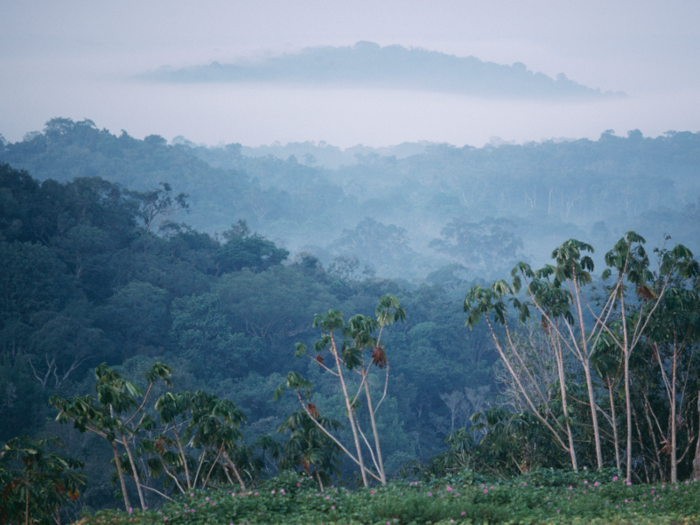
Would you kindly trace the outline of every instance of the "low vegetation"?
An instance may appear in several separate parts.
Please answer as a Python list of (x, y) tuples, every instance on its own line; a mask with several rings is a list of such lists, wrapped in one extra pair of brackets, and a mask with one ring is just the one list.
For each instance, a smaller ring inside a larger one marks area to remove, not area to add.
[(156, 510), (126, 512), (122, 511), (102, 511), (81, 521), (81, 525), (155, 524), (182, 525), (231, 523), (248, 525), (281, 523), (292, 524), (388, 524), (392, 525), (427, 524), (590, 524), (623, 525), (700, 524), (700, 483), (692, 481), (675, 484), (632, 485), (603, 470), (604, 476), (551, 471), (535, 471), (531, 475), (518, 477), (508, 482), (476, 481), (469, 471), (460, 476), (430, 481), (395, 481), (385, 486), (352, 490), (332, 487), (321, 493), (313, 479), (289, 474), (279, 476), (254, 491), (238, 492), (231, 490), (197, 491), (184, 495)]

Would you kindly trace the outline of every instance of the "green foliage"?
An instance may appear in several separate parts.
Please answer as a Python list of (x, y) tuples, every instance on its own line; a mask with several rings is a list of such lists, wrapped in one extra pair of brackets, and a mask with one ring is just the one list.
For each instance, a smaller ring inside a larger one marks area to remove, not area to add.
[(63, 457), (55, 452), (48, 452), (47, 447), (62, 447), (61, 439), (41, 439), (24, 436), (11, 439), (0, 449), (0, 523), (35, 523), (46, 525), (60, 519), (60, 508), (67, 503), (77, 500), (80, 496), (80, 488), (86, 484), (86, 476), (76, 471), (84, 468), (83, 462), (71, 457)]
[[(138, 473), (132, 454), (133, 442), (140, 432), (152, 430), (155, 425), (152, 417), (144, 412), (144, 407), (155, 383), (160, 380), (170, 387), (171, 370), (167, 365), (157, 362), (145, 374), (145, 378), (149, 385), (145, 394), (136, 384), (125, 379), (121, 374), (102, 363), (95, 371), (95, 397), (89, 395), (65, 398), (55, 395), (50, 398), (50, 403), (59, 410), (56, 420), (62, 423), (73, 422), (74, 427), (82, 433), (89, 431), (107, 440), (114, 451), (114, 462), (121, 485), (121, 490), (126, 509), (131, 508), (127, 492), (122, 463), (118, 453), (117, 443), (122, 446), (128, 458), (127, 471), (134, 480), (143, 510), (145, 504)], [(139, 396), (144, 398), (140, 404), (136, 401)]]
[(454, 219), (440, 231), (443, 239), (435, 239), (430, 242), (429, 246), (460, 264), (464, 265), (473, 275), (483, 275), (488, 279), (492, 275), (505, 273), (522, 255), (523, 242), (522, 238), (514, 233), (515, 223), (507, 219), (496, 219), (489, 217), (479, 222), (470, 222), (464, 218)]
[(289, 437), (282, 448), (282, 457), (279, 465), (281, 469), (298, 469), (315, 477), (321, 486), (331, 484), (332, 477), (340, 474), (339, 468), (341, 448), (322, 431), (321, 427), (330, 432), (343, 428), (341, 424), (334, 419), (317, 415), (315, 419), (319, 426), (311, 418), (305, 411), (301, 410), (291, 414), (279, 428), (277, 433), (290, 432)]
[[(181, 493), (199, 487), (216, 486), (232, 482), (229, 471), (233, 472), (244, 489), (245, 485), (237, 466), (239, 458), (247, 455), (247, 451), (241, 450), (239, 443), (244, 438), (239, 429), (246, 420), (245, 415), (233, 402), (202, 391), (191, 392), (165, 393), (154, 404), (164, 426), (154, 438), (144, 439), (139, 447), (144, 453), (156, 455), (149, 459), (150, 476), (155, 477), (165, 476), (164, 483), (166, 488), (174, 488)], [(249, 472), (249, 478), (253, 478), (253, 473)], [(196, 450), (198, 457), (192, 457)]]
[(259, 235), (234, 235), (228, 237), (227, 241), (218, 250), (214, 257), (218, 273), (227, 273), (247, 268), (254, 272), (261, 272), (282, 263), (289, 255), (289, 251), (276, 247), (275, 244)]
[(456, 523), (466, 525), (502, 524), (525, 525), (567, 524), (590, 525), (697, 525), (700, 521), (697, 504), (700, 494), (697, 482), (668, 485), (628, 485), (619, 480), (594, 481), (595, 474), (580, 476), (571, 485), (553, 485), (546, 475), (539, 484), (538, 478), (516, 478), (509, 484), (457, 484), (441, 479), (431, 482), (392, 482), (388, 486), (350, 491), (342, 488), (331, 488), (321, 493), (310, 479), (284, 472), (280, 477), (270, 480), (257, 490), (246, 493), (227, 491), (193, 492), (154, 511), (129, 515), (123, 512), (103, 511), (84, 519), (84, 525), (118, 525), (123, 523), (158, 524), (166, 523), (187, 524), (233, 523), (265, 524), (284, 523), (309, 525), (313, 523), (334, 523), (375, 525), (388, 523), (399, 525)]
[(593, 484), (596, 486), (600, 484), (606, 484), (619, 479), (615, 468), (608, 467), (597, 470), (589, 470), (585, 468), (577, 472), (550, 468), (536, 468), (524, 475), (519, 476), (510, 480), (514, 484), (518, 484), (533, 485), (539, 487), (567, 487), (571, 486), (586, 489), (585, 485)]

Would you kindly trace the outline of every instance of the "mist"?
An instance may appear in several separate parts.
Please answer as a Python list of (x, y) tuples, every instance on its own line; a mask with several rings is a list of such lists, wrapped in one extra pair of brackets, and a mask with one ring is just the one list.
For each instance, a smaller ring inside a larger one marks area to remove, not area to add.
[(444, 142), (456, 145), (482, 146), (495, 137), (519, 143), (557, 138), (596, 138), (605, 130), (612, 129), (622, 134), (631, 129), (639, 129), (647, 136), (657, 136), (669, 130), (697, 130), (700, 113), (695, 92), (690, 90), (659, 95), (634, 96), (627, 99), (599, 101), (557, 101), (489, 100), (452, 94), (383, 90), (324, 88), (306, 88), (270, 85), (238, 85), (216, 84), (157, 85), (131, 81), (67, 79), (56, 83), (48, 95), (40, 83), (32, 82), (23, 90), (21, 99), (3, 108), (3, 134), (7, 140), (18, 141), (29, 131), (41, 130), (48, 119), (56, 115), (76, 119), (90, 118), (116, 134), (123, 128), (139, 139), (154, 132), (170, 140), (179, 134), (194, 142), (212, 145), (237, 142), (251, 147), (275, 142), (323, 141), (345, 148), (359, 144), (377, 147), (417, 141)]
[[(48, 6), (33, 2), (4, 5), (0, 58), (4, 80), (0, 86), (1, 133), (10, 141), (20, 140), (26, 132), (40, 130), (51, 117), (91, 118), (115, 133), (124, 128), (137, 138), (156, 132), (169, 140), (180, 135), (197, 143), (215, 144), (237, 142), (250, 146), (291, 141), (325, 141), (346, 148), (360, 143), (376, 147), (421, 140), (481, 146), (495, 137), (519, 143), (556, 138), (596, 138), (602, 131), (639, 129), (647, 136), (656, 136), (669, 130), (699, 130), (700, 108), (697, 104), (700, 76), (696, 67), (700, 38), (691, 21), (698, 19), (698, 5), (680, 1), (659, 6), (653, 2), (589, 3), (585, 8), (565, 7), (553, 2), (497, 2), (489, 6), (470, 3), (441, 2), (430, 8), (420, 3), (359, 3), (352, 9), (338, 2), (305, 2), (292, 6), (277, 2), (263, 2), (237, 8), (214, 0), (197, 7), (187, 2), (139, 4), (127, 1), (117, 6), (85, 6), (77, 1)], [(628, 99), (585, 101), (509, 100), (505, 98), (346, 86), (308, 86), (278, 82), (259, 84), (152, 84), (134, 78), (164, 66), (179, 68), (275, 57), (316, 46), (351, 46), (363, 39), (385, 46), (400, 45), (509, 65), (519, 62), (554, 79), (560, 72), (583, 86), (627, 93)]]

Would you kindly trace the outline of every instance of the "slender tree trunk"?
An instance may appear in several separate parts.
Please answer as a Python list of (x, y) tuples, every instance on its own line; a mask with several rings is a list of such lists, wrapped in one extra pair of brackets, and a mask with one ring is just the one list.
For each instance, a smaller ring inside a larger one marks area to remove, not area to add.
[(649, 404), (647, 396), (645, 392), (644, 397), (644, 410), (645, 416), (649, 429), (650, 434), (656, 457), (654, 462), (659, 480), (663, 480), (664, 477), (663, 474), (660, 456), (659, 453), (659, 448), (654, 431), (654, 427), (651, 420), (649, 412), (650, 412)]
[(182, 460), (186, 478), (187, 488), (190, 489), (192, 488), (191, 483), (188, 466), (186, 458), (177, 430), (177, 426), (174, 419), (173, 422), (173, 429), (178, 447), (181, 459)]
[(131, 506), (128, 496), (127, 489), (123, 473), (121, 466), (117, 449), (115, 442), (112, 441), (111, 444), (113, 449), (117, 471), (120, 482), (126, 510), (128, 512)]
[(675, 332), (674, 335), (674, 339), (672, 363), (671, 406), (671, 483), (677, 483), (677, 438), (676, 409), (676, 380), (677, 358), (677, 348), (675, 340)]
[(588, 351), (581, 303), (579, 286), (575, 276), (575, 267), (574, 274), (573, 284), (576, 300), (576, 307), (580, 332), (581, 342), (581, 348), (583, 360), (583, 364), (586, 380), (590, 405), (595, 444), (597, 464), (599, 470), (603, 465), (603, 461), (600, 434), (597, 416), (597, 410), (590, 369), (590, 357)]
[(338, 372), (338, 376), (340, 380), (347, 409), (353, 435), (356, 446), (358, 463), (360, 467), (363, 484), (366, 488), (368, 484), (363, 461), (362, 451), (356, 427), (353, 409), (348, 394), (342, 371), (342, 366), (335, 342), (335, 341), (332, 331), (330, 334), (331, 338), (332, 352), (335, 359)]
[[(692, 463), (693, 469), (693, 476), (694, 480), (700, 480), (700, 436), (698, 436), (696, 444), (695, 456)], [(700, 433), (700, 390), (698, 393), (697, 407), (699, 420), (699, 435)]]
[(203, 488), (206, 488), (207, 485), (211, 475), (218, 462), (223, 450), (221, 449), (220, 449), (208, 472), (206, 477), (203, 482)]
[[(318, 422), (310, 412), (307, 405), (305, 404), (301, 395), (296, 389), (295, 391), (303, 409), (316, 426), (322, 432), (338, 446), (356, 465), (360, 466), (359, 460), (334, 436), (322, 425)], [(368, 474), (381, 483), (381, 478), (370, 470), (364, 469), (364, 472)]]
[[(559, 433), (539, 411), (536, 407), (527, 391), (524, 387), (519, 377), (513, 368), (511, 363), (508, 359), (496, 335), (489, 318), (485, 316), (486, 321), (496, 348), (503, 362), (516, 383), (522, 395), (535, 416), (550, 432), (562, 449), (571, 454), (571, 450), (567, 445), (562, 438)], [(514, 345), (509, 338), (509, 346), (518, 358), (523, 367), (527, 370)], [(546, 411), (551, 415), (551, 409), (545, 400)], [(563, 430), (559, 422), (555, 418), (555, 424)], [(571, 464), (575, 471), (578, 471), (576, 463)]]
[(197, 485), (203, 464), (206, 458), (206, 455), (208, 451), (208, 447), (205, 447), (203, 451), (201, 453), (199, 458), (199, 462), (195, 476), (193, 480), (193, 487), (197, 488)]
[(618, 434), (617, 429), (616, 414), (612, 385), (612, 380), (608, 377), (606, 382), (607, 382), (611, 408), (612, 424), (613, 430), (614, 442), (616, 465), (618, 476), (621, 475), (621, 471), (620, 454)]
[(643, 467), (645, 472), (645, 476), (647, 484), (650, 484), (650, 479), (646, 461), (646, 457), (645, 455), (642, 434), (639, 425), (639, 419), (637, 415), (636, 411), (633, 407), (633, 413), (635, 424), (635, 426), (639, 440), (641, 452), (642, 460)]
[(226, 459), (231, 467), (237, 479), (242, 490), (246, 490), (246, 487), (244, 482), (238, 470), (235, 465), (230, 458), (225, 450), (224, 450), (223, 454)]
[(176, 475), (171, 472), (168, 467), (166, 462), (160, 452), (158, 455), (160, 459), (163, 466), (164, 471), (166, 475), (172, 478), (178, 489), (180, 490), (181, 494), (185, 494), (185, 490), (180, 483)]
[(590, 404), (596, 452), (597, 464), (599, 469), (603, 467), (603, 462), (601, 445), (599, 428), (597, 416), (597, 407), (593, 387), (589, 360), (587, 355), (584, 362), (584, 368)]
[(626, 417), (627, 431), (626, 448), (627, 446), (626, 455), (626, 480), (630, 481), (631, 476), (632, 458), (632, 425), (631, 402), (631, 398), (629, 390), (630, 386), (629, 375), (629, 353), (627, 348), (624, 353), (624, 373), (626, 405)]
[(381, 482), (384, 486), (386, 483), (386, 477), (383, 462), (378, 432), (376, 424), (375, 417), (368, 385), (368, 381), (365, 380), (365, 384), (364, 385), (369, 413), (375, 442), (375, 447), (377, 456), (377, 460)]
[(628, 337), (626, 323), (626, 317), (624, 297), (624, 291), (620, 293), (621, 302), (621, 312), (623, 335), (624, 380), (625, 386), (626, 419), (627, 429), (627, 437), (626, 444), (627, 448), (626, 455), (626, 480), (631, 483), (632, 453), (632, 421), (631, 406), (630, 383), (629, 372), (630, 350), (628, 344)]
[(27, 473), (27, 478), (25, 486), (26, 495), (25, 500), (25, 525), (29, 525), (29, 499), (30, 491), (28, 475)]
[(550, 329), (550, 336), (554, 349), (560, 384), (560, 390), (562, 398), (562, 407), (566, 423), (566, 431), (568, 439), (570, 458), (574, 472), (578, 470), (577, 461), (573, 436), (568, 416), (568, 404), (566, 386), (566, 380), (564, 371), (563, 358), (561, 347), (559, 343), (559, 339), (554, 337), (554, 335)]
[(126, 436), (122, 431), (123, 444), (126, 450), (133, 474), (142, 510), (146, 510), (145, 500), (144, 499), (139, 477), (136, 468)]

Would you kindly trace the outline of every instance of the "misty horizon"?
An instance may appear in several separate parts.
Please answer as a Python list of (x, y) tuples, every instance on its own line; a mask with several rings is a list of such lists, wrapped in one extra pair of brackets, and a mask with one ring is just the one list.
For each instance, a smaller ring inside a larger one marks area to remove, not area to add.
[[(181, 134), (197, 144), (240, 143), (255, 147), (276, 142), (324, 141), (346, 149), (360, 143), (374, 148), (419, 141), (482, 146), (495, 137), (516, 144), (562, 137), (597, 139), (605, 130), (639, 130), (646, 136), (658, 136), (669, 130), (700, 130), (700, 72), (696, 66), (700, 39), (697, 23), (700, 5), (679, 1), (663, 3), (594, 1), (578, 6), (549, 1), (501, 2), (484, 5), (443, 1), (433, 5), (387, 0), (350, 6), (333, 1), (320, 5), (305, 0), (292, 6), (269, 0), (243, 6), (212, 0), (203, 6), (183, 1), (174, 3), (152, 2), (147, 6), (128, 0), (118, 4), (90, 6), (71, 1), (37, 7), (32, 3), (4, 4), (0, 51), (3, 82), (0, 86), (1, 133), (12, 142), (58, 115), (78, 121), (87, 117), (116, 132), (126, 128), (136, 138), (156, 133), (170, 140)], [(375, 75), (355, 83), (329, 83), (329, 78), (307, 83), (297, 60), (306, 50), (351, 50), (362, 41), (377, 43), (366, 50), (381, 57), (387, 52), (427, 60), (424, 71), (443, 71), (437, 87), (412, 72), (403, 77), (394, 70), (383, 79)], [(273, 57), (296, 57), (285, 62), (296, 82), (261, 81), (250, 74), (245, 82), (144, 82), (133, 77), (169, 63), (174, 71), (190, 71), (205, 64), (237, 64), (243, 57), (260, 64), (270, 64)], [(466, 57), (477, 57), (479, 67), (504, 73), (522, 93), (487, 97), (478, 89), (456, 91), (445, 78), (454, 67), (436, 68), (435, 63), (463, 64)], [(546, 90), (558, 86), (592, 92), (623, 91), (628, 98), (567, 97), (524, 96), (517, 81), (540, 75)], [(555, 80), (562, 71), (570, 81)]]

